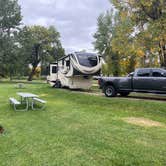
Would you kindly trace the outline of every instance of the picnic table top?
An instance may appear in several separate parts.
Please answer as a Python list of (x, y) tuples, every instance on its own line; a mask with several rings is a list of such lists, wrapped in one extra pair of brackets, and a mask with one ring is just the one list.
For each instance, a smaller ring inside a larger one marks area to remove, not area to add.
[(24, 92), (20, 92), (16, 94), (18, 94), (18, 95), (25, 98), (29, 98), (38, 97), (38, 95), (30, 93)]

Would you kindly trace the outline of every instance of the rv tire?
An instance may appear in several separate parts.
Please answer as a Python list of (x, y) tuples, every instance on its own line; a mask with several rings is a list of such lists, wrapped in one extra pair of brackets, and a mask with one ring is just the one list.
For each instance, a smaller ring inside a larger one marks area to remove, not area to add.
[(58, 80), (57, 80), (54, 86), (54, 88), (61, 88), (61, 82)]

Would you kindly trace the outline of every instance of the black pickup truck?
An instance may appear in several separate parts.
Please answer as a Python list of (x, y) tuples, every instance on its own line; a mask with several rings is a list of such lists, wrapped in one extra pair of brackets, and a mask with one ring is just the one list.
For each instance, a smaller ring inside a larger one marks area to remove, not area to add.
[(126, 96), (129, 95), (130, 92), (136, 92), (151, 93), (166, 94), (166, 71), (165, 69), (157, 68), (139, 68), (141, 69), (136, 69), (135, 72), (130, 73), (127, 77), (100, 77), (98, 80), (99, 86), (103, 91), (107, 97), (113, 97), (117, 95), (118, 93), (122, 96)]

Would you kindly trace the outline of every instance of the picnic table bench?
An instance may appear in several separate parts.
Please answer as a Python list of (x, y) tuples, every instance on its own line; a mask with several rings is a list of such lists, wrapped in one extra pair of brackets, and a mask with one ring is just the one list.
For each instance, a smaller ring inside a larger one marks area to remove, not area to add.
[(38, 108), (34, 108), (34, 106), (35, 102), (39, 102), (40, 103), (44, 105), (39, 109), (44, 109), (45, 107), (46, 101), (43, 100), (38, 98), (33, 98), (32, 101), (32, 109), (36, 109)]
[(16, 105), (20, 105), (22, 103), (17, 100), (18, 99), (13, 98), (9, 98), (9, 99), (11, 103), (12, 104)]
[[(10, 104), (14, 106), (14, 110), (16, 111), (19, 110), (15, 107), (22, 104), (21, 103), (21, 102), (14, 98), (11, 97), (9, 98)], [(21, 111), (27, 110), (27, 106), (26, 108)]]

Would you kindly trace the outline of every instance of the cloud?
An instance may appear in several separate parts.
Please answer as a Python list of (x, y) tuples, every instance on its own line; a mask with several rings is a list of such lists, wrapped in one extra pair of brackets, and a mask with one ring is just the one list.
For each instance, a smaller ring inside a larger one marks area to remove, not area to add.
[(61, 34), (61, 39), (63, 47), (66, 49), (66, 52), (82, 50), (83, 49), (90, 50), (94, 49), (92, 44), (93, 40), (93, 34), (96, 32), (97, 18), (102, 12), (104, 12), (112, 7), (111, 6), (108, 0), (37, 0), (39, 1), (31, 0), (19, 0), (19, 4), (21, 5), (23, 18), (23, 23), (27, 25), (31, 25), (38, 24), (44, 26), (54, 25)]

